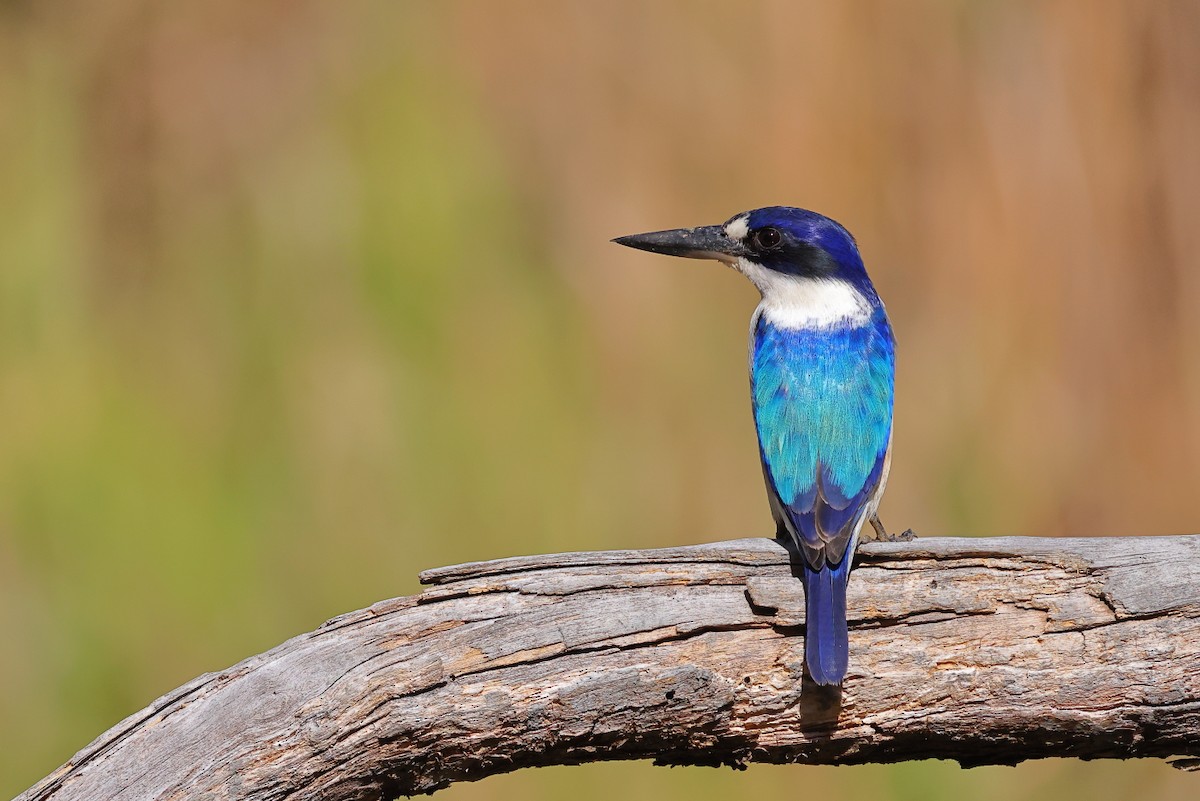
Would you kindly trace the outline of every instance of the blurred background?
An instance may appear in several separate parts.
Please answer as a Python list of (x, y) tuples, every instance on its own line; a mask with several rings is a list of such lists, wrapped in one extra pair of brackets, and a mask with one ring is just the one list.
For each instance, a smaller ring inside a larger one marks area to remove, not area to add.
[[(748, 282), (714, 263), (672, 261), (611, 246), (613, 235), (722, 221), (743, 209), (778, 203), (820, 209), (854, 230), (900, 339), (895, 456), (882, 519), (925, 535), (1102, 535), (1191, 533), (1200, 529), (1200, 123), (1200, 4), (1193, 2), (694, 2), (234, 2), (8, 2), (0, 3), (0, 652), (0, 798), (21, 792), (119, 719), (197, 674), (226, 667), (342, 612), (415, 590), (423, 567), (532, 552), (653, 546), (772, 534), (748, 405), (744, 338), (756, 295)], [(942, 762), (856, 768), (752, 767), (747, 773), (620, 764), (529, 771), (450, 789), (442, 799), (595, 799), (728, 798), (919, 799), (1194, 798), (1195, 781), (1162, 764), (1049, 762), (966, 771)]]

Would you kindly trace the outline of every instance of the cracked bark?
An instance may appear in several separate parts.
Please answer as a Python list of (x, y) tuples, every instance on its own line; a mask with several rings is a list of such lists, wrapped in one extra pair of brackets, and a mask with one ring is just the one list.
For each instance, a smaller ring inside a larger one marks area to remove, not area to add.
[(427, 591), (347, 614), (224, 671), (199, 677), (115, 726), (18, 799), (366, 799), (418, 793), (527, 766), (649, 758), (663, 764), (741, 765), (747, 762), (858, 763), (946, 757), (967, 765), (1010, 764), (1036, 757), (1179, 757), (1178, 766), (1196, 766), (1200, 743), (1200, 536), (1093, 539), (936, 539), (863, 545), (850, 589), (851, 665), (843, 690), (816, 687), (803, 677), (803, 596), (783, 547), (771, 540), (751, 539), (680, 548), (536, 556), (448, 567), (421, 574)]

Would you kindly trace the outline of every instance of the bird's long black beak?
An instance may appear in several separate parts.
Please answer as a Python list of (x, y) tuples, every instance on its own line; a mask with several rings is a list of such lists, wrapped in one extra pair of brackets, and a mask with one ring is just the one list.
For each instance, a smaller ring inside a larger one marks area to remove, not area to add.
[(701, 227), (667, 230), (619, 237), (611, 240), (618, 244), (655, 253), (691, 258), (728, 260), (743, 254), (744, 248), (740, 242), (727, 236), (722, 226), (714, 225)]

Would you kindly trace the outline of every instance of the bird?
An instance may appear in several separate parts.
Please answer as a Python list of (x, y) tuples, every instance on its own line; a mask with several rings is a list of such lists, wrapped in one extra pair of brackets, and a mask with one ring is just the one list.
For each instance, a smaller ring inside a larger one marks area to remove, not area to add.
[(617, 237), (614, 243), (654, 253), (723, 262), (750, 280), (762, 295), (750, 323), (749, 364), (752, 408), (762, 469), (778, 539), (791, 539), (805, 596), (805, 666), (816, 685), (842, 685), (848, 668), (847, 584), (856, 548), (865, 523), (870, 522), (877, 538), (890, 539), (876, 515), (890, 470), (895, 368), (895, 338), (883, 304), (866, 271), (856, 240), (843, 225), (819, 213), (795, 207), (771, 206), (737, 214), (723, 224), (667, 230)]

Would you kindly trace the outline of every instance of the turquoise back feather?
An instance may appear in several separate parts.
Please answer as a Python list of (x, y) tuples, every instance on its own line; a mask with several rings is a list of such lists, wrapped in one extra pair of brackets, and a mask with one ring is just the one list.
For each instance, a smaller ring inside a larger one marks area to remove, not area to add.
[(893, 407), (894, 345), (886, 317), (881, 308), (862, 326), (825, 329), (782, 329), (759, 317), (753, 332), (751, 359), (752, 398), (762, 458), (770, 490), (788, 517), (789, 527), (805, 546), (806, 555), (816, 568), (827, 558), (840, 562), (860, 516), (881, 480), (890, 439)]

